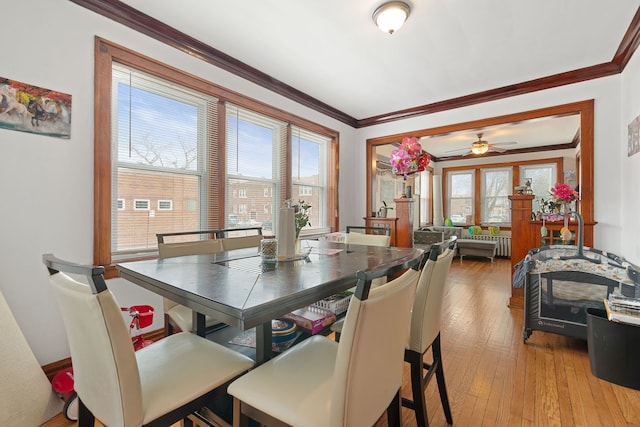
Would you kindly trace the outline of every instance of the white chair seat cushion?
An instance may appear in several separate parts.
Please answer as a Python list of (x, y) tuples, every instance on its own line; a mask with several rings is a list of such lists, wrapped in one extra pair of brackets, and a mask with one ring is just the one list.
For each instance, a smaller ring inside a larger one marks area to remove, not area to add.
[(149, 422), (213, 389), (212, 385), (224, 383), (253, 367), (254, 363), (250, 358), (188, 332), (182, 332), (164, 338), (147, 347), (141, 349), (135, 353), (141, 381), (144, 424)]
[(338, 347), (338, 343), (323, 336), (316, 335), (289, 349), (282, 354), (241, 377), (229, 386), (228, 393), (248, 404), (292, 426), (330, 426), (330, 408), (332, 393), (334, 369)]
[[(191, 309), (181, 304), (177, 304), (172, 307), (168, 310), (166, 312), (170, 317), (178, 326), (182, 331), (187, 332), (192, 331), (193, 318), (193, 314)], [(206, 327), (210, 327), (223, 322), (215, 317), (207, 316), (205, 322)]]

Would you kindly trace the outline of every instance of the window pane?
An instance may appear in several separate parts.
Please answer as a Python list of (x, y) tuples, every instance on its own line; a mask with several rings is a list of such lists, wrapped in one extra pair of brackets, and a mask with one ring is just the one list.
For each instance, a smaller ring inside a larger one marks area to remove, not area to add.
[(269, 179), (278, 179), (278, 168), (275, 161), (285, 125), (277, 121), (242, 108), (228, 104), (227, 111), (227, 174), (231, 175)]
[(143, 255), (156, 250), (157, 246), (156, 233), (203, 229), (206, 224), (206, 211), (199, 209), (204, 205), (201, 201), (208, 191), (200, 184), (206, 181), (205, 159), (207, 154), (208, 138), (214, 137), (215, 100), (155, 77), (115, 64), (113, 68), (113, 119), (112, 144), (114, 156), (112, 182), (112, 206), (121, 207), (112, 210), (111, 253), (137, 253)]
[(292, 196), (294, 204), (303, 201), (311, 205), (310, 216), (310, 224), (301, 230), (301, 235), (315, 232), (326, 231), (326, 198), (327, 164), (328, 148), (330, 140), (326, 137), (292, 125), (292, 177), (293, 187)]
[[(199, 177), (190, 175), (177, 175), (163, 172), (143, 171), (119, 166), (117, 170), (118, 193), (116, 197), (125, 201), (123, 209), (117, 209), (112, 229), (113, 236), (112, 241), (115, 245), (114, 252), (145, 251), (157, 247), (156, 233), (175, 231), (195, 230), (199, 229), (199, 209), (193, 207), (199, 203)], [(166, 195), (172, 195), (171, 211), (160, 209), (160, 201), (166, 201)], [(151, 206), (159, 206), (157, 210), (149, 208)]]
[(527, 179), (531, 180), (533, 193), (535, 196), (532, 207), (534, 211), (542, 211), (540, 204), (540, 200), (543, 199), (548, 200), (550, 197), (550, 190), (556, 182), (557, 173), (555, 164), (547, 164), (545, 165), (523, 166), (520, 168), (521, 184), (523, 186)]
[(449, 216), (454, 223), (459, 224), (466, 224), (471, 222), (471, 218), (473, 214), (473, 172), (467, 171), (463, 172), (449, 173)]
[(506, 224), (510, 223), (510, 205), (508, 197), (511, 193), (512, 181), (511, 168), (506, 168), (502, 169), (486, 169), (482, 170), (482, 212), (481, 223)]
[(278, 206), (280, 197), (279, 186), (281, 175), (280, 157), (286, 143), (286, 124), (268, 117), (232, 104), (227, 104), (227, 125), (226, 148), (227, 157), (226, 176), (226, 227), (263, 226), (264, 231), (275, 232), (274, 206)]
[(271, 184), (272, 189), (269, 192), (265, 191), (265, 183), (261, 181), (256, 180), (229, 178), (227, 181), (227, 217), (226, 228), (266, 225), (272, 230), (272, 213), (274, 200), (270, 194), (274, 191), (275, 184)]

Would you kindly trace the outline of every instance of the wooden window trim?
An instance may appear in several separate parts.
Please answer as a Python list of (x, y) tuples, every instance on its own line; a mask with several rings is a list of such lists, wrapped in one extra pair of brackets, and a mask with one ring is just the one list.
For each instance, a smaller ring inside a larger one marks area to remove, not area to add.
[[(218, 162), (225, 161), (225, 102), (230, 102), (243, 107), (329, 137), (331, 141), (328, 149), (329, 165), (339, 165), (339, 132), (240, 94), (140, 54), (99, 37), (95, 37), (94, 113), (94, 252), (93, 261), (95, 265), (105, 266), (105, 277), (110, 278), (118, 276), (111, 255), (111, 121), (112, 64), (116, 62), (164, 79), (173, 81), (195, 90), (218, 98), (219, 130), (217, 142), (220, 154)], [(339, 222), (338, 213), (338, 184), (339, 176), (337, 168), (329, 168), (327, 187), (328, 195), (326, 221), (332, 231), (337, 231)], [(210, 187), (213, 182), (224, 183), (224, 167), (215, 167), (218, 172), (210, 175)], [(209, 198), (209, 211), (213, 206), (224, 207), (224, 191), (216, 196)], [(224, 224), (224, 209), (218, 209), (219, 223)], [(288, 134), (287, 142), (291, 140)], [(287, 186), (290, 188), (290, 178)]]
[[(539, 159), (514, 162), (490, 163), (475, 165), (449, 167), (442, 169), (443, 191), (443, 203), (445, 217), (449, 216), (448, 207), (448, 173), (460, 170), (466, 170), (473, 171), (474, 177), (474, 213), (473, 218), (474, 224), (465, 224), (470, 225), (481, 224), (481, 215), (480, 211), (481, 207), (481, 197), (477, 196), (481, 194), (481, 170), (484, 169), (512, 168), (512, 187), (519, 186), (519, 175), (520, 166), (543, 164), (555, 164), (556, 168), (556, 181), (561, 183), (564, 175), (563, 166), (563, 157), (555, 157), (551, 158)], [(501, 227), (508, 230), (511, 227)]]

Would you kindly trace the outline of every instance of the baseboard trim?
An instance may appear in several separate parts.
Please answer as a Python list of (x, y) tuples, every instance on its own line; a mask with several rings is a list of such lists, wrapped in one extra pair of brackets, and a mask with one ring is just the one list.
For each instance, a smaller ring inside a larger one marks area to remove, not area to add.
[[(71, 359), (70, 357), (64, 359), (53, 362), (42, 366), (42, 369), (50, 382), (54, 375), (60, 371), (64, 369), (68, 368), (72, 366)], [(164, 337), (164, 329), (160, 329), (143, 334), (146, 340), (154, 341), (154, 342)]]

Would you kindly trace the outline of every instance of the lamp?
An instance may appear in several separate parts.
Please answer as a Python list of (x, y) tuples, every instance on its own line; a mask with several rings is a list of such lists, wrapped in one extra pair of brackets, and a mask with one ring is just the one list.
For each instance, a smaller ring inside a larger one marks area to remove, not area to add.
[(373, 14), (373, 20), (378, 27), (383, 31), (392, 34), (401, 27), (409, 16), (411, 8), (407, 3), (400, 1), (390, 1), (378, 7)]
[(488, 151), (489, 147), (488, 143), (485, 141), (476, 141), (472, 143), (472, 147), (471, 150), (473, 154), (478, 155), (486, 153)]

